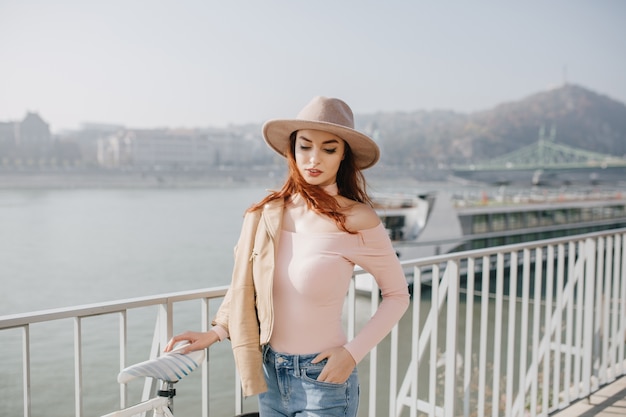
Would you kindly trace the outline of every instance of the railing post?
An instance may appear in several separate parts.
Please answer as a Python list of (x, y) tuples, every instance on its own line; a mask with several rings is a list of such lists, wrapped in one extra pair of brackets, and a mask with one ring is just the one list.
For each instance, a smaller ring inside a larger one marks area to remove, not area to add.
[(466, 304), (465, 344), (464, 361), (464, 376), (463, 383), (464, 401), (463, 399), (464, 407), (463, 417), (469, 417), (470, 413), (470, 402), (472, 367), (472, 345), (474, 306), (475, 280), (475, 258), (471, 257), (467, 261), (467, 281)]
[(611, 237), (607, 237), (605, 246), (606, 250), (606, 256), (602, 255), (602, 259), (606, 261), (605, 273), (603, 279), (605, 287), (604, 288), (602, 322), (602, 351), (600, 365), (601, 384), (609, 382), (610, 378), (608, 370), (611, 362), (609, 359), (609, 351), (611, 331), (610, 310), (612, 299), (613, 284), (612, 267), (613, 258), (612, 254), (613, 250), (613, 241)]
[[(625, 350), (624, 347), (623, 338), (626, 337), (626, 233), (621, 236), (620, 245), (621, 250), (616, 250), (616, 253), (619, 253), (619, 257), (621, 261), (621, 272), (618, 276), (620, 296), (619, 309), (616, 305), (616, 310), (619, 310), (619, 321), (616, 344), (619, 346), (617, 352), (617, 362), (618, 364), (617, 371), (619, 375), (623, 375), (624, 371)], [(616, 255), (616, 265), (620, 263)]]
[[(511, 416), (512, 412), (514, 395), (513, 390), (514, 386), (515, 364), (516, 362), (514, 353), (517, 348), (515, 340), (517, 297), (518, 267), (518, 254), (516, 250), (511, 253), (510, 264), (509, 291), (509, 299), (508, 306), (509, 310), (507, 342), (507, 381), (505, 397), (505, 415)], [(467, 412), (464, 417), (469, 417)]]
[(594, 305), (595, 293), (594, 282), (594, 278), (599, 278), (594, 276), (595, 270), (595, 263), (596, 247), (594, 239), (587, 239), (585, 247), (586, 257), (585, 291), (584, 304), (585, 302), (584, 312), (584, 333), (582, 355), (582, 376), (581, 381), (576, 381), (582, 384), (582, 389), (581, 397), (589, 395), (591, 391), (591, 382), (592, 360), (594, 354), (593, 350), (594, 330), (594, 323), (593, 318), (595, 310)]
[(439, 293), (440, 288), (439, 275), (439, 264), (432, 265), (431, 286), (432, 301), (431, 310), (433, 321), (430, 331), (430, 341), (429, 386), (429, 417), (434, 417), (436, 412), (437, 376), (438, 348), (437, 344), (438, 340), (439, 320), (439, 310), (440, 306)]
[[(574, 360), (574, 375), (573, 379), (574, 389), (574, 399), (580, 398), (581, 382), (583, 377), (581, 375), (581, 367), (583, 364), (583, 334), (587, 335), (583, 313), (584, 307), (584, 300), (586, 292), (586, 286), (585, 273), (588, 260), (588, 246), (582, 240), (579, 244), (579, 256), (576, 263), (575, 272), (575, 278), (577, 282), (575, 294), (576, 302), (575, 308), (576, 312), (575, 324), (576, 324), (576, 331), (572, 353)], [(590, 322), (589, 330), (592, 331), (591, 327), (592, 319), (592, 310), (586, 314)], [(591, 346), (591, 335), (588, 335), (587, 339)], [(590, 282), (592, 289), (594, 283)], [(575, 325), (572, 323), (572, 327)]]
[(556, 311), (554, 321), (556, 329), (554, 342), (555, 346), (554, 361), (554, 372), (553, 370), (554, 379), (552, 401), (555, 408), (560, 408), (560, 400), (559, 396), (561, 387), (560, 383), (562, 371), (561, 356), (562, 344), (561, 346), (562, 336), (561, 324), (563, 319), (564, 301), (563, 293), (564, 289), (565, 248), (563, 244), (559, 244), (557, 251), (557, 270), (556, 293)]
[[(166, 304), (159, 304), (157, 307), (157, 312), (150, 354), (149, 355), (149, 359), (154, 359), (158, 357), (164, 337), (162, 335), (167, 330), (163, 330), (165, 326), (164, 324), (167, 320), (166, 316), (167, 312)], [(145, 378), (141, 400), (144, 401), (148, 400), (156, 391), (156, 381), (152, 378)]]
[(543, 361), (542, 396), (542, 407), (543, 413), (547, 414), (550, 410), (550, 387), (553, 386), (550, 382), (551, 376), (550, 362), (551, 352), (550, 346), (552, 337), (552, 323), (555, 275), (554, 271), (555, 253), (554, 245), (549, 245), (547, 249), (546, 260), (547, 265), (546, 272), (546, 281), (544, 325), (544, 331), (541, 344), (544, 352)]
[[(370, 392), (369, 401), (370, 415), (374, 416), (376, 415), (377, 401), (377, 383), (376, 385), (378, 366), (378, 350), (376, 345), (370, 350), (370, 366), (369, 370)], [(379, 302), (379, 288), (374, 279), (372, 285), (372, 290), (370, 296), (370, 315), (373, 316), (378, 308)]]
[[(202, 409), (201, 413), (202, 417), (209, 417), (209, 398), (210, 394), (209, 373), (209, 357), (210, 349), (207, 349), (206, 359), (202, 362), (201, 367), (202, 379), (201, 377), (202, 406), (201, 404)], [(201, 331), (205, 332), (209, 330), (210, 326), (210, 300), (207, 298), (203, 298), (201, 306)]]
[(595, 290), (595, 297), (593, 313), (595, 317), (593, 335), (593, 357), (591, 365), (592, 367), (592, 376), (595, 376), (591, 386), (594, 390), (598, 388), (599, 384), (603, 383), (605, 379), (602, 368), (602, 344), (603, 318), (603, 296), (605, 287), (604, 276), (604, 264), (605, 242), (601, 237), (596, 242), (596, 250), (594, 250), (595, 270), (594, 278)]
[(458, 313), (458, 305), (459, 297), (458, 293), (459, 285), (459, 272), (458, 261), (448, 261), (445, 275), (448, 279), (447, 302), (446, 346), (445, 375), (444, 404), (444, 412), (447, 417), (453, 417), (455, 413), (457, 395), (455, 391), (456, 385), (456, 364), (457, 348), (456, 348), (458, 325), (457, 327)]
[(82, 351), (82, 336), (81, 317), (74, 317), (74, 363), (75, 385), (75, 417), (82, 417)]
[(616, 235), (613, 240), (614, 244), (612, 252), (613, 253), (612, 286), (612, 293), (610, 303), (610, 310), (612, 315), (610, 321), (612, 325), (610, 333), (611, 335), (610, 339), (612, 343), (610, 351), (610, 359), (609, 361), (612, 372), (609, 381), (614, 381), (621, 372), (621, 366), (618, 362), (617, 358), (618, 346), (623, 345), (619, 336), (618, 329), (618, 323), (620, 322), (618, 314), (622, 303), (620, 301), (621, 282), (620, 277), (620, 262), (621, 240), (619, 235)]
[(516, 401), (522, 411), (526, 403), (526, 377), (527, 373), (528, 335), (529, 294), (530, 288), (530, 268), (531, 264), (530, 255), (530, 250), (526, 248), (523, 251), (522, 287), (522, 295), (521, 326), (519, 359), (520, 367), (518, 387), (518, 393)]
[(536, 248), (534, 261), (535, 267), (534, 279), (533, 312), (533, 321), (532, 342), (531, 355), (532, 361), (529, 373), (531, 385), (530, 394), (530, 403), (531, 415), (535, 415), (538, 403), (538, 390), (539, 372), (541, 360), (540, 355), (539, 348), (541, 305), (541, 296), (543, 276), (542, 271), (543, 263), (542, 252), (542, 248)]
[[(120, 370), (124, 369), (127, 365), (127, 314), (126, 310), (119, 312), (119, 332), (120, 344), (119, 348), (120, 360)], [(125, 408), (127, 405), (127, 384), (120, 384), (119, 388), (120, 390), (120, 408)]]
[(488, 332), (487, 325), (488, 325), (489, 299), (490, 257), (487, 255), (482, 257), (482, 275), (481, 298), (481, 311), (479, 349), (479, 369), (478, 408), (478, 415), (482, 416), (486, 415), (485, 410), (486, 384), (487, 350), (487, 336)]
[[(159, 334), (159, 349), (162, 350), (167, 344), (169, 340), (173, 335), (173, 317), (174, 315), (172, 302), (169, 299), (167, 302), (158, 306), (159, 321), (160, 325)], [(158, 356), (158, 351), (156, 356)]]
[(494, 330), (492, 388), (492, 415), (498, 415), (500, 391), (500, 373), (502, 344), (502, 314), (503, 302), (504, 280), (504, 253), (498, 253), (496, 257), (496, 281), (495, 298), (496, 302), (494, 318)]
[(22, 327), (22, 348), (23, 350), (22, 354), (23, 360), (23, 403), (24, 417), (30, 417), (31, 413), (31, 387), (30, 356), (30, 326), (27, 324)]

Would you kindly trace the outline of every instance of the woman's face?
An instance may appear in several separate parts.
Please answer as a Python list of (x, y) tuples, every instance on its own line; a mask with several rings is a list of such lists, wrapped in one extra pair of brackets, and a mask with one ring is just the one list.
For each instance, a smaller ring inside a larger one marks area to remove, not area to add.
[(334, 134), (325, 131), (305, 129), (297, 132), (295, 143), (295, 159), (299, 172), (308, 183), (313, 185), (324, 186), (330, 185), (336, 182), (336, 178), (339, 167), (344, 157), (345, 144), (343, 140)]

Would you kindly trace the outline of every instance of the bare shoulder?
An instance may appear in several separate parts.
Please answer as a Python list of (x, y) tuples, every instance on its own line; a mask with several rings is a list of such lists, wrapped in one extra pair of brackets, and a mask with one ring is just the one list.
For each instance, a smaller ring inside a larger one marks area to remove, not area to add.
[(359, 231), (374, 228), (380, 223), (380, 219), (374, 209), (366, 204), (352, 201), (350, 205), (347, 207), (346, 218), (346, 225), (350, 230)]

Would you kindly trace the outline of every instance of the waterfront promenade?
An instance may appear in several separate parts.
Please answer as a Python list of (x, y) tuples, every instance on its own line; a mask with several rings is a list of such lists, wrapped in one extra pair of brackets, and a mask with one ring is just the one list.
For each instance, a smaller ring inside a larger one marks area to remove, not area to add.
[(574, 403), (567, 408), (551, 415), (551, 417), (589, 417), (593, 416), (608, 417), (626, 416), (626, 375), (622, 377), (604, 387), (587, 398)]

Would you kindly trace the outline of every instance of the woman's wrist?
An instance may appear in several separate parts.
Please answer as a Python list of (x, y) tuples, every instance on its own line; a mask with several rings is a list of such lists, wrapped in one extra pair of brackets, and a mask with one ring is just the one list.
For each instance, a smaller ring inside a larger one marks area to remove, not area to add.
[(222, 327), (218, 325), (217, 325), (213, 327), (208, 331), (214, 333), (217, 337), (219, 342), (220, 341), (224, 341), (223, 340), (228, 338), (229, 336), (228, 332)]

